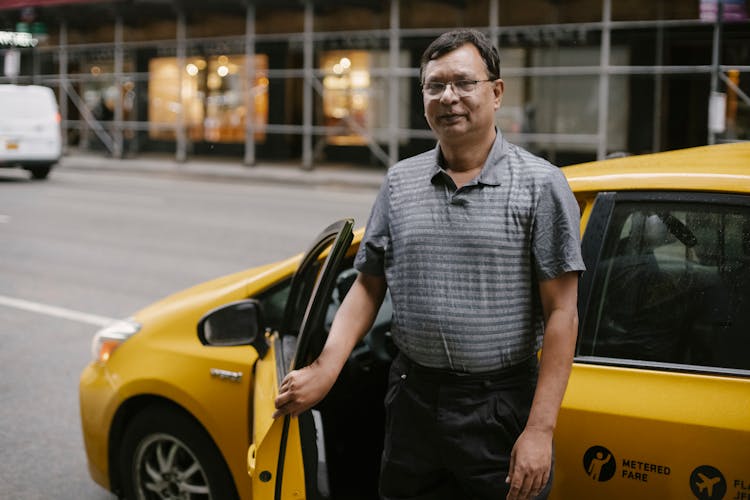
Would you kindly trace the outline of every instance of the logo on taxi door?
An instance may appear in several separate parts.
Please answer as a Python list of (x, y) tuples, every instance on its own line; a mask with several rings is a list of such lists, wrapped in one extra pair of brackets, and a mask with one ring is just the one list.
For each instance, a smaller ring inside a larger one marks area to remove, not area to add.
[(722, 473), (717, 469), (709, 465), (701, 465), (693, 470), (690, 477), (690, 485), (692, 493), (700, 500), (718, 500), (723, 498), (727, 490), (727, 483)]
[(614, 476), (616, 469), (616, 460), (613, 454), (606, 448), (602, 446), (592, 446), (585, 453), (583, 459), (583, 465), (587, 475), (594, 481), (602, 482), (610, 480)]

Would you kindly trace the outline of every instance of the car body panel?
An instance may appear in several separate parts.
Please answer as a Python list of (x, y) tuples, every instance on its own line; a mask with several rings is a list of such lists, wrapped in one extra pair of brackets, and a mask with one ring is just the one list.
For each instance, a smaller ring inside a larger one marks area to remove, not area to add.
[[(218, 347), (206, 354), (198, 342), (191, 346), (179, 345), (166, 339), (152, 339), (147, 335), (134, 337), (120, 346), (106, 367), (94, 364), (87, 366), (81, 378), (82, 414), (92, 421), (83, 424), (85, 433), (97, 432), (98, 436), (85, 436), (86, 443), (98, 443), (97, 449), (88, 449), (90, 462), (100, 464), (98, 470), (108, 471), (108, 450), (101, 443), (107, 443), (107, 437), (116, 412), (127, 402), (140, 397), (159, 398), (172, 402), (190, 413), (206, 430), (220, 449), (224, 452), (228, 463), (235, 471), (238, 478), (244, 479), (243, 461), (249, 442), (248, 417), (249, 407), (247, 403), (253, 381), (251, 367), (258, 355), (251, 347)], [(211, 376), (211, 370), (215, 368), (243, 374), (240, 383)], [(131, 359), (138, 359), (137, 363), (125, 361)], [(107, 386), (101, 387), (105, 380)]]
[[(628, 499), (635, 498), (748, 498), (750, 453), (750, 371), (577, 355), (562, 405), (555, 435), (557, 466), (551, 499), (586, 498)], [(652, 192), (667, 202), (681, 198), (671, 193), (689, 192), (718, 193), (714, 196), (694, 197), (696, 201), (737, 202), (739, 198), (722, 198), (720, 193), (750, 193), (750, 143), (738, 143), (623, 158), (564, 168), (569, 183), (583, 207), (582, 226), (585, 241), (588, 236), (596, 241), (604, 236), (601, 220), (592, 223), (596, 194), (603, 192)], [(580, 299), (592, 304), (596, 298), (586, 297), (584, 286)], [(587, 270), (589, 279), (597, 268)], [(638, 203), (638, 195), (630, 198)]]
[(279, 335), (275, 334), (269, 340), (269, 350), (265, 357), (257, 361), (255, 368), (255, 385), (253, 397), (253, 446), (260, 443), (265, 435), (270, 429), (275, 419), (272, 416), (275, 410), (275, 400), (278, 394), (278, 382), (276, 348), (276, 344)]
[(750, 179), (748, 163), (750, 159), (750, 143), (744, 142), (699, 147), (673, 151), (611, 159), (562, 168), (573, 191), (578, 195), (587, 192), (631, 190), (684, 190), (726, 192), (750, 192)]
[(81, 422), (88, 467), (91, 476), (94, 481), (106, 488), (110, 488), (108, 449), (108, 439), (111, 421), (111, 415), (107, 418), (106, 404), (114, 390), (113, 386), (100, 366), (90, 364), (84, 368), (79, 380), (79, 393)]
[[(559, 417), (555, 436), (557, 465), (551, 499), (589, 498), (616, 499), (647, 498), (652, 499), (672, 498), (676, 499), (691, 498), (691, 474), (702, 466), (709, 465), (722, 473), (732, 495), (724, 498), (735, 498), (734, 481), (744, 481), (748, 485), (747, 468), (750, 457), (750, 379), (652, 371), (576, 363), (573, 369)], [(604, 458), (612, 457), (604, 474), (597, 479), (592, 478), (592, 453), (606, 449)]]
[[(278, 380), (276, 349), (278, 345), (278, 336), (274, 333), (274, 338), (270, 339), (268, 354), (256, 364), (256, 387), (254, 395), (253, 440), (247, 454), (247, 473), (252, 478), (252, 498), (274, 499), (278, 466), (279, 450), (281, 446), (284, 422), (283, 418), (273, 419), (272, 415), (275, 409), (274, 402), (278, 392)], [(297, 418), (290, 418), (285, 458), (283, 469), (282, 498), (305, 498), (304, 466), (301, 451), (299, 423)]]
[[(118, 347), (106, 364), (94, 362), (87, 366), (80, 377), (79, 388), (82, 423), (89, 465), (94, 479), (105, 488), (110, 488), (109, 435), (116, 412), (137, 397), (157, 397), (172, 402), (185, 410), (198, 420), (223, 452), (240, 491), (249, 491), (250, 485), (245, 463), (249, 442), (249, 398), (252, 386), (252, 366), (257, 357), (255, 350), (248, 346), (207, 348), (198, 341), (195, 328), (201, 315), (219, 305), (244, 298), (269, 286), (293, 271), (297, 257), (276, 264), (259, 267), (207, 282), (177, 293), (145, 308), (133, 317), (144, 326), (142, 330)], [(241, 383), (236, 383), (211, 376), (211, 368), (242, 373)], [(247, 493), (240, 498), (249, 498)]]

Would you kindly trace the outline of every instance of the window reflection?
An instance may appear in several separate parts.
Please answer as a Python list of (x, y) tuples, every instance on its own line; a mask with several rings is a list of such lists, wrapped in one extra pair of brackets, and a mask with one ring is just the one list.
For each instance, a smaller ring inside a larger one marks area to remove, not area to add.
[(595, 270), (592, 308), (585, 320), (578, 354), (619, 359), (673, 363), (734, 369), (750, 369), (750, 343), (746, 326), (750, 318), (750, 215), (745, 207), (692, 202), (676, 203), (619, 203), (612, 214), (601, 260)]
[(371, 117), (369, 112), (370, 102), (370, 70), (371, 62), (370, 53), (363, 51), (331, 51), (324, 54), (321, 59), (321, 67), (326, 73), (323, 82), (324, 91), (323, 100), (324, 124), (331, 127), (338, 127), (338, 131), (328, 137), (328, 143), (336, 145), (362, 145), (368, 143), (363, 134), (371, 125)]
[[(390, 89), (390, 77), (377, 76), (377, 71), (390, 66), (390, 56), (387, 51), (371, 50), (332, 50), (322, 52), (320, 59), (320, 68), (324, 73), (323, 82), (323, 124), (334, 129), (327, 137), (327, 144), (340, 146), (353, 145), (367, 145), (368, 139), (378, 142), (388, 141), (386, 133), (389, 125), (388, 100)], [(408, 128), (409, 114), (411, 102), (408, 78), (401, 78), (397, 80), (400, 107), (396, 119), (399, 127)], [(398, 56), (398, 67), (408, 67), (410, 63), (408, 51), (401, 51)]]
[(255, 141), (265, 141), (265, 126), (268, 120), (268, 57), (260, 54), (254, 56), (253, 63), (255, 76), (251, 89), (247, 88), (247, 58), (243, 55), (220, 55), (207, 58), (197, 57), (187, 58), (181, 74), (175, 57), (156, 58), (151, 60), (149, 66), (150, 76), (148, 92), (149, 96), (149, 135), (151, 139), (175, 140), (175, 127), (179, 122), (180, 100), (179, 91), (181, 79), (184, 120), (189, 140), (228, 143), (244, 143), (246, 120), (250, 117), (254, 118)]

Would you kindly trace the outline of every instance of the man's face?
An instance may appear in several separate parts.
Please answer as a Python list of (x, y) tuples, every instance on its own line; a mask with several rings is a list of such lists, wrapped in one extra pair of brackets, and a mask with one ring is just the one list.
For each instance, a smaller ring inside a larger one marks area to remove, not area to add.
[[(494, 119), (496, 110), (500, 107), (503, 93), (503, 82), (499, 79), (489, 82), (480, 82), (470, 94), (462, 96), (457, 95), (452, 85), (447, 86), (442, 94), (433, 97), (425, 92), (423, 95), (425, 115), (429, 125), (443, 145), (454, 145), (469, 144), (494, 130)], [(462, 80), (488, 80), (487, 68), (477, 48), (472, 44), (467, 43), (455, 50), (427, 63), (423, 74), (425, 83), (434, 82), (446, 83)]]

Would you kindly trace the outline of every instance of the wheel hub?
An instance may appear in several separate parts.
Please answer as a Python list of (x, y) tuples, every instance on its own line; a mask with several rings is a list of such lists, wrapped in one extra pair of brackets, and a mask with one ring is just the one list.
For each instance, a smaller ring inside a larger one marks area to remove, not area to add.
[(153, 434), (144, 439), (138, 447), (134, 459), (135, 477), (139, 500), (196, 500), (211, 499), (211, 494), (205, 472), (201, 464), (189, 448), (175, 437), (167, 434)]

